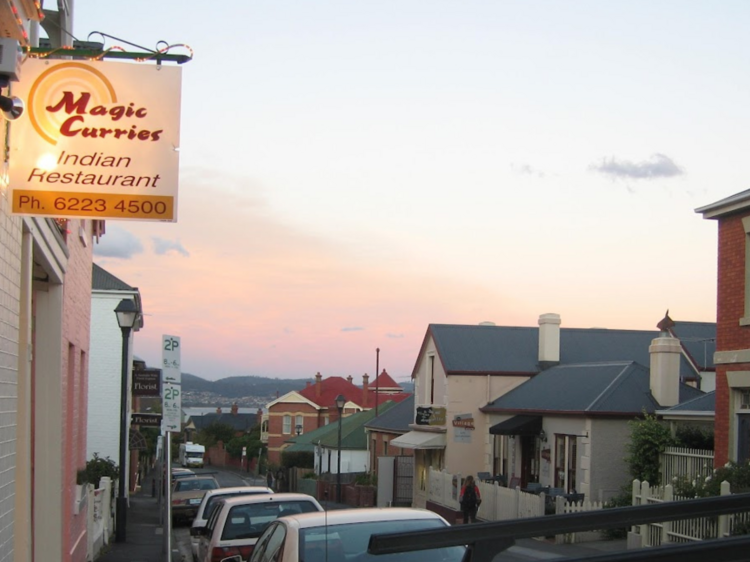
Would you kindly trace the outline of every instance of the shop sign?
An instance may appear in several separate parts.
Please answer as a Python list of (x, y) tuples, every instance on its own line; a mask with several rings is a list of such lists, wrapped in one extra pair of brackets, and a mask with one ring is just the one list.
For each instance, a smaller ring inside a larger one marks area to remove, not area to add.
[(9, 163), (9, 182), (12, 193), (12, 213), (18, 215), (102, 219), (163, 221), (176, 222), (180, 136), (181, 68), (175, 66), (95, 61), (49, 60), (27, 58), (22, 67), (22, 78), (13, 88), (13, 94), (25, 101), (25, 113), (13, 122)]
[(133, 371), (132, 394), (136, 396), (160, 396), (161, 371), (158, 369), (149, 368), (147, 369), (137, 369)]
[(446, 408), (442, 407), (417, 407), (415, 422), (417, 425), (440, 426), (445, 425), (446, 421)]

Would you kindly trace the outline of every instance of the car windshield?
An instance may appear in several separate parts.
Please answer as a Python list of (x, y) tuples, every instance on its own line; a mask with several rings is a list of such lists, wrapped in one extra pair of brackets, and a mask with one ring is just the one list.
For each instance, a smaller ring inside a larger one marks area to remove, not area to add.
[(266, 501), (258, 503), (240, 505), (232, 507), (227, 516), (222, 533), (221, 540), (231, 540), (255, 538), (259, 537), (269, 524), (278, 518), (287, 515), (319, 511), (318, 507), (313, 502), (302, 500), (291, 500), (287, 501)]
[(218, 485), (216, 481), (212, 479), (201, 479), (194, 478), (181, 480), (176, 482), (174, 491), (177, 492), (208, 490), (217, 489)]
[(465, 552), (465, 547), (452, 547), (374, 556), (366, 553), (371, 535), (413, 531), (443, 527), (445, 523), (437, 519), (421, 520), (401, 520), (371, 521), (338, 525), (334, 526), (300, 529), (299, 554), (299, 562), (461, 562)]
[(254, 495), (265, 493), (260, 491), (245, 492), (236, 491), (238, 492), (233, 492), (221, 494), (216, 494), (209, 498), (208, 499), (204, 510), (203, 519), (208, 519), (211, 515), (218, 504), (219, 501), (231, 497)]

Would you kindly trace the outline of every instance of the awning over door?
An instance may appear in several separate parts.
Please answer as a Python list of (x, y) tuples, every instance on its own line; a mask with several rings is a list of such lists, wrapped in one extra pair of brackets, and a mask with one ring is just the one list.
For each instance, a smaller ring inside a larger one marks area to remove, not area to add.
[(420, 431), (412, 431), (390, 441), (389, 446), (393, 446), (402, 448), (419, 449), (440, 449), (446, 447), (446, 434)]
[(502, 435), (514, 435), (523, 436), (538, 435), (542, 429), (542, 417), (530, 415), (518, 415), (490, 427), (489, 434)]

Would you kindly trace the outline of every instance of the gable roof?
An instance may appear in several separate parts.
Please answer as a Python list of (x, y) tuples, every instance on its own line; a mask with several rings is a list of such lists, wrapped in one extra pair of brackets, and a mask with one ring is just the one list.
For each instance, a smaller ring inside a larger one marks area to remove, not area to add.
[(715, 413), (715, 390), (676, 405), (662, 411), (659, 413), (666, 415), (674, 413), (681, 413), (688, 412), (695, 413), (700, 412), (711, 413)]
[(702, 214), (704, 219), (711, 219), (718, 218), (733, 213), (742, 211), (750, 207), (750, 190), (745, 190), (713, 203), (695, 209), (695, 212)]
[[(365, 410), (341, 419), (342, 432), (341, 448), (351, 450), (367, 450), (367, 438), (364, 425), (375, 417), (375, 410)], [(287, 440), (291, 445), (283, 450), (292, 452), (305, 451), (314, 451), (317, 444), (327, 448), (338, 448), (338, 421), (336, 421), (299, 436), (295, 436)], [(388, 401), (380, 406), (380, 411), (386, 411), (392, 408), (396, 403), (392, 401)]]
[(377, 417), (364, 425), (368, 430), (378, 430), (405, 433), (410, 431), (409, 424), (414, 423), (414, 410), (415, 400), (413, 394), (410, 397), (397, 404), (383, 413), (379, 410)]
[(302, 397), (319, 406), (334, 410), (336, 409), (336, 397), (340, 394), (344, 396), (347, 401), (363, 408), (374, 408), (376, 401), (380, 405), (388, 401), (401, 402), (411, 394), (406, 393), (384, 394), (378, 393), (377, 397), (373, 385), (368, 385), (367, 402), (364, 401), (364, 389), (357, 386), (342, 377), (332, 376), (320, 380), (321, 389), (320, 396), (317, 396), (317, 381), (310, 384), (297, 393)]
[[(428, 338), (432, 337), (446, 374), (499, 374), (534, 375), (541, 370), (538, 359), (539, 327), (508, 327), (481, 325), (462, 325), (430, 324), (412, 374), (416, 376)], [(600, 328), (560, 328), (560, 364), (615, 361), (634, 361), (643, 365), (650, 364), (649, 349), (651, 341), (661, 333), (656, 330), (612, 330)], [(715, 340), (716, 327), (715, 323), (685, 322), (676, 322), (672, 332), (679, 338), (682, 334), (690, 340), (690, 345), (684, 343), (682, 348), (690, 350), (690, 355), (708, 371), (714, 368), (712, 353), (703, 353), (702, 348), (709, 342)], [(684, 355), (681, 359), (680, 373), (682, 378), (695, 378), (695, 369)]]
[[(488, 413), (505, 413), (520, 412), (582, 414), (610, 414), (639, 416), (644, 412), (652, 413), (661, 408), (650, 392), (649, 370), (633, 361), (621, 361), (563, 365), (554, 367), (544, 371), (488, 404), (479, 410)], [(680, 402), (699, 396), (703, 392), (681, 383), (680, 392)]]
[(93, 262), (92, 267), (92, 289), (95, 290), (122, 291), (126, 291), (130, 292), (137, 291), (137, 288), (131, 286), (121, 280)]
[(379, 391), (390, 390), (403, 391), (403, 388), (389, 375), (384, 368), (381, 373), (377, 376), (374, 382), (370, 386), (371, 389), (377, 387)]

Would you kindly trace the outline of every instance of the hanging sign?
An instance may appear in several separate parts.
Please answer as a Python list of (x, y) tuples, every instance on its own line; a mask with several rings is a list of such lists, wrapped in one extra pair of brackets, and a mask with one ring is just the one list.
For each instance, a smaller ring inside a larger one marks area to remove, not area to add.
[(162, 418), (161, 414), (131, 413), (131, 423), (143, 427), (160, 427)]
[(174, 66), (95, 61), (45, 60), (28, 58), (22, 66), (22, 80), (13, 86), (13, 94), (24, 101), (27, 111), (13, 122), (9, 166), (9, 174), (13, 214), (39, 216), (134, 220), (176, 221), (180, 135), (181, 68)]
[(144, 369), (136, 369), (133, 371), (132, 394), (138, 396), (160, 396), (161, 371), (159, 369), (148, 368)]

